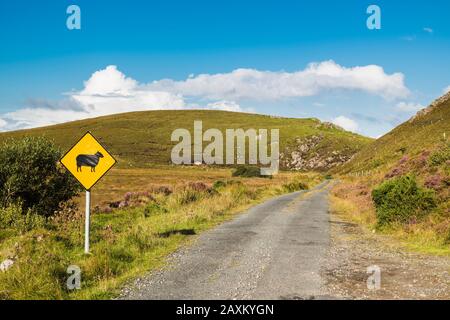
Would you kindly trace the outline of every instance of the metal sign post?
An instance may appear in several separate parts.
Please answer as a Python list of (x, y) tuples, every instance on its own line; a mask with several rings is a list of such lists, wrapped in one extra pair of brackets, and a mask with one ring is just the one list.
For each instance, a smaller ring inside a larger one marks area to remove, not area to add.
[(90, 218), (91, 196), (90, 191), (95, 184), (116, 164), (116, 160), (114, 158), (95, 138), (89, 131), (62, 157), (60, 161), (63, 166), (67, 168), (70, 173), (79, 181), (86, 191), (85, 225), (85, 246), (84, 251), (87, 255), (90, 251), (89, 235), (90, 231)]
[(90, 249), (89, 244), (89, 240), (90, 234), (89, 236), (90, 228), (90, 211), (91, 195), (89, 190), (86, 190), (86, 198), (85, 217), (85, 254), (88, 254)]

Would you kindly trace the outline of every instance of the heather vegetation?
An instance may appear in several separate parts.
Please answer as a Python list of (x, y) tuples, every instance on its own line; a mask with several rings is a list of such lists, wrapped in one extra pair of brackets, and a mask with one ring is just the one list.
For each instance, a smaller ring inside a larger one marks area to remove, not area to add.
[(401, 125), (356, 155), (354, 159), (342, 167), (340, 172), (342, 183), (334, 188), (332, 199), (336, 211), (368, 227), (397, 237), (415, 250), (446, 254), (450, 254), (450, 146), (448, 138), (450, 130), (450, 96), (447, 95), (435, 102), (409, 121)]

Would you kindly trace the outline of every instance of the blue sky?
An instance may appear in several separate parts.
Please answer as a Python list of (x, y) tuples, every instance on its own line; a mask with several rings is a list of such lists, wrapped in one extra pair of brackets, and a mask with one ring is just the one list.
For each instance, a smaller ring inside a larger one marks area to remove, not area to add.
[[(202, 1), (153, 1), (53, 0), (27, 1), (1, 1), (0, 11), (0, 130), (14, 130), (123, 111), (172, 108), (206, 108), (247, 111), (293, 117), (316, 117), (326, 121), (333, 121), (349, 129), (374, 137), (385, 133), (442, 94), (450, 84), (450, 24), (448, 20), (450, 2), (443, 0), (406, 2), (401, 0), (291, 1)], [(366, 26), (366, 9), (371, 3), (381, 7), (381, 30), (369, 30)], [(73, 3), (81, 8), (81, 30), (68, 30), (66, 26), (66, 9)]]

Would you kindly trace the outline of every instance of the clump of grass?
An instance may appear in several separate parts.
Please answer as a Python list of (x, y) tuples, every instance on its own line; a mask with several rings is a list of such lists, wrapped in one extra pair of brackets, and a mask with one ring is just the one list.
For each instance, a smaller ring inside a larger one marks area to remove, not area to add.
[(262, 176), (260, 172), (260, 168), (256, 166), (244, 165), (242, 166), (240, 166), (235, 169), (232, 174), (233, 177), (243, 177), (247, 178), (254, 177), (268, 177), (266, 176)]
[(450, 143), (447, 143), (432, 154), (429, 158), (429, 164), (432, 166), (438, 166), (445, 163), (450, 160)]
[(308, 190), (309, 188), (307, 184), (301, 181), (293, 181), (283, 185), (282, 187), (284, 191), (290, 193), (303, 190)]
[(163, 205), (155, 202), (152, 202), (144, 208), (144, 213), (145, 217), (148, 217), (152, 215), (153, 214), (159, 214), (166, 213), (169, 211)]
[(242, 185), (242, 182), (238, 180), (218, 180), (214, 182), (212, 188), (213, 190), (218, 191), (228, 186), (237, 185)]
[(436, 208), (437, 204), (436, 196), (433, 190), (421, 187), (417, 183), (414, 175), (408, 175), (386, 181), (372, 191), (372, 196), (376, 209), (378, 225), (380, 227), (388, 225), (395, 222), (407, 223), (414, 219), (420, 218), (429, 213), (432, 209)]
[(30, 209), (23, 209), (23, 206), (20, 204), (12, 204), (4, 208), (0, 208), (0, 229), (5, 229), (10, 228), (21, 233), (24, 233), (33, 229), (43, 227), (46, 221), (44, 217), (39, 215), (35, 213)]

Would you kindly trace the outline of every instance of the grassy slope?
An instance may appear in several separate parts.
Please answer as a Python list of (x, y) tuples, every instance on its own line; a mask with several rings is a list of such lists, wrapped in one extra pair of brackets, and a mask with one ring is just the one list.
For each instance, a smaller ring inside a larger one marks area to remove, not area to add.
[[(449, 148), (450, 120), (450, 94), (437, 100), (433, 107), (427, 108), (428, 112), (402, 124), (369, 146), (364, 148), (350, 161), (334, 171), (342, 175), (342, 183), (333, 190), (331, 199), (335, 210), (350, 219), (367, 226), (371, 229), (375, 228), (376, 220), (375, 210), (371, 197), (371, 192), (376, 186), (392, 177), (413, 173), (421, 185), (429, 186), (437, 193), (438, 207), (426, 217), (419, 221), (401, 225), (395, 225), (383, 231), (393, 236), (408, 247), (417, 251), (450, 255), (450, 202), (448, 184), (450, 180), (449, 162), (444, 162), (439, 165), (435, 165), (429, 160), (433, 155)], [(436, 181), (431, 185), (429, 181)]]
[(85, 132), (89, 130), (118, 158), (120, 167), (146, 167), (156, 164), (170, 164), (170, 152), (174, 143), (170, 141), (172, 131), (178, 128), (187, 128), (192, 134), (194, 120), (203, 120), (203, 128), (217, 128), (221, 130), (229, 128), (280, 129), (280, 151), (294, 142), (295, 138), (323, 134), (325, 138), (317, 148), (317, 152), (324, 153), (336, 150), (343, 151), (344, 154), (353, 154), (369, 143), (371, 139), (338, 129), (321, 126), (319, 120), (312, 119), (279, 118), (261, 115), (218, 111), (204, 111), (191, 110), (187, 111), (155, 111), (137, 112), (107, 116), (98, 118), (78, 121), (34, 129), (0, 134), (0, 142), (10, 137), (20, 137), (26, 135), (44, 135), (52, 139), (64, 149), (69, 148)]
[(433, 150), (442, 142), (443, 134), (448, 138), (450, 134), (450, 98), (435, 107), (427, 114), (412, 121), (407, 121), (371, 144), (365, 147), (349, 162), (342, 167), (336, 170), (342, 173), (355, 172), (366, 170), (379, 169), (383, 171), (396, 162), (405, 154), (411, 157), (415, 156), (425, 150)]

